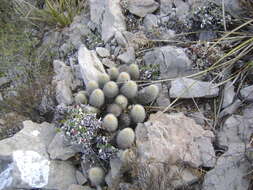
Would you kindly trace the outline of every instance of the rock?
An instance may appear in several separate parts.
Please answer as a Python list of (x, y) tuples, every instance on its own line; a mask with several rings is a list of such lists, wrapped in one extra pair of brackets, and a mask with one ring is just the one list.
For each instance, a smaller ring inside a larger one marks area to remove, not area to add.
[(147, 31), (151, 31), (158, 27), (158, 19), (156, 15), (152, 14), (147, 14), (144, 19), (143, 22), (144, 26)]
[(89, 81), (92, 80), (98, 81), (98, 75), (102, 73), (105, 73), (105, 70), (102, 64), (97, 56), (95, 51), (91, 50), (88, 50), (84, 45), (80, 47), (78, 53), (78, 60), (83, 80), (86, 86)]
[(246, 87), (241, 89), (240, 92), (241, 95), (244, 100), (249, 101), (253, 101), (253, 85)]
[(107, 66), (109, 68), (118, 66), (113, 62), (113, 61), (107, 58), (103, 58), (102, 61), (103, 65)]
[(184, 98), (200, 98), (202, 97), (209, 98), (218, 96), (219, 92), (219, 88), (217, 87), (215, 87), (215, 85), (209, 82), (205, 82), (192, 79), (188, 78), (179, 78), (177, 79), (176, 79), (171, 82), (170, 95), (171, 98), (179, 98), (177, 97)]
[(168, 15), (174, 12), (175, 12), (176, 15), (180, 20), (185, 18), (188, 13), (189, 13), (190, 7), (189, 3), (188, 1), (180, 0), (175, 1), (171, 0), (161, 0), (160, 5), (160, 11), (162, 16)]
[(194, 119), (195, 122), (199, 125), (204, 126), (205, 125), (205, 121), (206, 119), (204, 115), (202, 114), (204, 113), (199, 112), (196, 112), (189, 114), (189, 118), (190, 116), (193, 120)]
[(69, 186), (68, 190), (94, 190), (88, 186), (84, 186), (73, 184)]
[(87, 181), (86, 177), (83, 175), (83, 173), (77, 170), (76, 173), (76, 178), (79, 185), (82, 185), (86, 183)]
[(123, 166), (122, 161), (118, 158), (114, 158), (116, 159), (111, 159), (110, 162), (110, 166), (111, 170), (110, 171), (106, 176), (105, 180), (108, 186), (108, 187), (112, 188), (118, 186), (119, 183), (122, 176), (123, 176), (123, 172), (121, 171)]
[(217, 137), (218, 141), (218, 145), (222, 148), (228, 148), (233, 145), (236, 144), (245, 144), (249, 143), (252, 134), (253, 128), (253, 121), (252, 116), (248, 117), (246, 114), (246, 116), (232, 115), (232, 116), (228, 118), (218, 132)]
[(10, 79), (9, 79), (6, 77), (0, 77), (0, 88), (6, 87), (6, 85), (7, 85), (11, 82)]
[(54, 71), (56, 75), (54, 77), (52, 83), (56, 85), (56, 99), (58, 103), (59, 104), (63, 103), (67, 105), (68, 105), (72, 104), (73, 100), (72, 89), (74, 89), (73, 84), (74, 78), (71, 69), (71, 67), (67, 66), (62, 62), (58, 60), (54, 60), (53, 65), (54, 67)]
[(95, 23), (97, 28), (101, 31), (101, 28), (98, 27), (101, 27), (101, 23), (103, 19), (103, 17), (105, 6), (106, 1), (96, 0), (89, 0), (90, 14), (90, 18), (93, 23)]
[[(253, 108), (253, 104), (250, 104), (244, 108), (243, 111), (243, 116), (246, 118), (250, 118), (252, 116)], [(0, 123), (1, 125), (1, 121)]]
[(62, 132), (58, 132), (60, 133), (57, 133), (52, 141), (49, 145), (48, 148), (48, 152), (50, 156), (51, 159), (66, 160), (74, 156), (77, 152), (77, 151), (73, 149), (73, 147), (69, 144), (67, 139), (66, 138), (64, 133)]
[(116, 32), (126, 31), (126, 24), (122, 12), (120, 4), (120, 0), (107, 0), (103, 1), (97, 0), (90, 0), (90, 11), (91, 19), (96, 25), (96, 26), (101, 33), (102, 38), (104, 42), (105, 43), (106, 43), (114, 37)]
[(118, 56), (117, 59), (126, 64), (130, 64), (135, 62), (135, 52), (133, 47), (129, 47), (126, 52)]
[(3, 101), (3, 97), (1, 91), (0, 94), (0, 101)]
[(126, 0), (126, 7), (131, 13), (140, 17), (144, 17), (149, 13), (151, 13), (155, 11), (159, 6), (159, 5), (156, 1), (152, 0)]
[[(181, 168), (176, 166), (172, 166), (171, 165), (170, 170), (171, 168), (170, 175), (175, 175), (179, 177), (177, 178), (178, 177), (173, 178), (175, 179), (173, 180), (171, 185), (176, 189), (182, 187), (183, 185), (192, 184), (196, 182), (197, 180), (198, 182), (198, 177), (188, 170), (185, 169), (181, 170)], [(172, 178), (174, 177), (172, 176), (171, 176)]]
[(219, 113), (219, 118), (222, 118), (226, 116), (234, 114), (242, 104), (242, 101), (238, 99), (236, 99), (233, 103), (224, 109)]
[(204, 190), (226, 190), (230, 189), (247, 190), (249, 189), (250, 181), (251, 180), (245, 176), (249, 173), (250, 168), (250, 164), (245, 157), (245, 145), (241, 144), (233, 144), (228, 150), (228, 151), (221, 156), (218, 160), (215, 168), (211, 170), (205, 175), (203, 184), (201, 189)]
[[(138, 124), (135, 132), (136, 134), (136, 143), (137, 151), (139, 158), (140, 162), (144, 163), (151, 159), (155, 163), (167, 163), (169, 167), (176, 166), (176, 163), (186, 163), (190, 166), (195, 168), (200, 166), (213, 167), (216, 161), (214, 149), (212, 145), (212, 141), (214, 137), (213, 133), (211, 131), (205, 130), (200, 126), (196, 124), (193, 120), (185, 116), (181, 113), (173, 114), (165, 114), (161, 112), (157, 112), (156, 114), (151, 114), (149, 120), (143, 124)], [(190, 181), (181, 181), (180, 184), (186, 184), (191, 183), (193, 179), (196, 179), (196, 175), (192, 174), (194, 177), (186, 178)], [(177, 180), (172, 179), (171, 183), (179, 184)], [(173, 171), (172, 173), (168, 175), (173, 176)], [(190, 170), (185, 172), (190, 172)]]
[(234, 98), (236, 94), (235, 95), (234, 86), (232, 82), (227, 82), (224, 89), (224, 95), (223, 99), (222, 108), (224, 108), (228, 106), (233, 103)]
[(103, 58), (108, 57), (110, 56), (110, 52), (105, 48), (101, 47), (97, 47), (96, 50), (97, 54), (101, 57)]
[(63, 45), (61, 45), (60, 49), (63, 53), (65, 56), (68, 52), (73, 51), (73, 49), (78, 49), (82, 44), (82, 39), (85, 35), (86, 36), (91, 33), (87, 25), (88, 25), (89, 20), (86, 15), (82, 14), (81, 15), (75, 16), (75, 17), (69, 27), (65, 27), (62, 32), (67, 38), (67, 39)]
[(190, 74), (192, 74), (192, 63), (182, 48), (180, 48), (172, 46), (165, 46), (163, 47), (155, 48), (155, 50), (150, 52), (147, 52), (144, 56), (144, 60), (146, 65), (158, 65), (160, 68), (161, 77), (164, 78), (170, 78), (181, 77)]
[(56, 132), (52, 124), (47, 123), (37, 124), (30, 121), (24, 121), (23, 123), (24, 127), (21, 131), (12, 137), (4, 140), (0, 141), (0, 160), (4, 160), (10, 163), (8, 167), (0, 174), (0, 185), (5, 184), (1, 189), (18, 189), (23, 188), (25, 189), (42, 188), (46, 190), (54, 189), (58, 189), (67, 190), (67, 187), (72, 184), (76, 184), (75, 173), (75, 168), (67, 162), (50, 160), (49, 156), (47, 152), (47, 147), (54, 137)]
[(117, 32), (115, 36), (117, 43), (123, 47), (134, 47), (135, 50), (138, 50), (138, 48), (142, 47), (149, 44), (150, 42), (150, 40), (148, 39), (143, 31), (139, 31), (134, 33), (126, 31), (123, 31), (120, 36)]
[(73, 97), (72, 92), (70, 88), (66, 83), (65, 81), (60, 81), (57, 83), (56, 90), (56, 99), (59, 105), (60, 104), (71, 105), (73, 102)]
[(117, 42), (120, 46), (125, 47), (128, 45), (127, 39), (125, 39), (125, 38), (121, 32), (116, 32), (115, 34), (115, 38)]

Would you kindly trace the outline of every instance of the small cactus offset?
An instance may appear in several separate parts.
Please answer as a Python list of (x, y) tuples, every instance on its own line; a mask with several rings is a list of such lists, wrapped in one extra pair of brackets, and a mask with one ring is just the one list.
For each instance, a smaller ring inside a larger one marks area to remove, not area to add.
[(115, 103), (120, 106), (123, 110), (127, 108), (128, 104), (128, 100), (125, 96), (121, 95), (118, 95), (115, 99)]
[(126, 82), (130, 80), (131, 80), (130, 75), (126, 72), (121, 72), (118, 77), (117, 79), (117, 83), (120, 85), (121, 85)]
[(122, 149), (130, 148), (133, 144), (135, 139), (135, 134), (132, 128), (126, 128), (122, 130), (119, 133), (118, 132), (117, 139), (116, 139), (118, 147)]
[(112, 114), (107, 114), (103, 119), (102, 123), (102, 127), (109, 132), (113, 132), (117, 130), (118, 126), (118, 119)]
[(106, 83), (110, 81), (110, 79), (109, 75), (108, 75), (105, 73), (101, 73), (100, 75), (99, 73), (98, 80), (98, 84), (101, 89), (103, 88)]
[(138, 90), (138, 86), (137, 86), (136, 82), (130, 80), (130, 81), (125, 82), (121, 88), (120, 91), (123, 95), (130, 99), (134, 98), (137, 94)]
[(81, 91), (77, 93), (74, 99), (75, 99), (75, 103), (78, 104), (87, 104), (88, 102), (84, 91)]
[(131, 120), (132, 118), (133, 122), (137, 123), (141, 123), (144, 122), (144, 121), (146, 117), (146, 113), (144, 107), (141, 105), (134, 105), (131, 110), (130, 114), (131, 116)]
[(109, 69), (108, 72), (109, 75), (111, 80), (116, 81), (119, 75), (119, 70), (115, 67), (113, 67)]
[(95, 89), (91, 94), (89, 98), (89, 104), (97, 108), (98, 108), (102, 107), (105, 101), (105, 97), (103, 91), (100, 89)]
[(119, 91), (118, 85), (113, 81), (110, 81), (108, 82), (104, 85), (103, 90), (105, 97), (109, 98), (113, 98), (118, 95)]
[(144, 88), (139, 91), (137, 97), (137, 101), (141, 104), (145, 105), (150, 103), (154, 101), (155, 101), (159, 94), (159, 90), (158, 86), (154, 85), (150, 85)]
[(96, 186), (97, 187), (103, 184), (105, 179), (105, 174), (103, 169), (99, 167), (95, 167), (91, 168), (88, 172), (88, 176), (90, 181), (91, 181), (92, 185)]
[(137, 64), (131, 64), (128, 68), (128, 72), (132, 80), (138, 80), (140, 76), (140, 73), (139, 68)]
[(94, 90), (99, 88), (99, 86), (97, 82), (93, 80), (92, 80), (88, 82), (86, 89), (88, 93), (89, 96)]

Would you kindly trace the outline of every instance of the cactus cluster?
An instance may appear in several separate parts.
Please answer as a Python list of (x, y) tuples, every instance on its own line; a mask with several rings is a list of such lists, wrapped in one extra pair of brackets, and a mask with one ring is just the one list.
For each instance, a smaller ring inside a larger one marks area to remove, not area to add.
[(135, 81), (139, 80), (140, 74), (139, 67), (135, 64), (130, 64), (124, 71), (120, 72), (118, 68), (114, 67), (108, 69), (107, 73), (100, 74), (97, 81), (91, 81), (87, 84), (86, 89), (86, 93), (88, 97), (85, 100), (85, 93), (78, 93), (76, 97), (76, 102), (81, 103), (85, 103), (88, 98), (88, 103), (92, 106), (100, 110), (102, 119), (102, 129), (110, 135), (117, 137), (115, 139), (118, 148), (125, 149), (130, 147), (134, 142), (135, 136), (133, 128), (139, 123), (144, 122), (146, 118), (146, 114), (145, 110), (143, 106), (153, 102), (157, 97), (159, 93), (159, 88), (155, 85), (150, 85), (141, 89), (140, 89)]

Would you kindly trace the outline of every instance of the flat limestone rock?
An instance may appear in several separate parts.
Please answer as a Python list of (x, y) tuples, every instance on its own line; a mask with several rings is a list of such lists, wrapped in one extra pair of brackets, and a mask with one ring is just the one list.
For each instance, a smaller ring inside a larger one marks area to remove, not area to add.
[(152, 0), (127, 0), (126, 3), (126, 7), (131, 13), (140, 17), (144, 17), (149, 13), (151, 13), (155, 11), (159, 6), (159, 5), (156, 1)]
[(192, 79), (188, 78), (180, 78), (176, 79), (171, 82), (170, 95), (171, 98), (179, 98), (200, 98), (204, 97), (205, 98), (209, 98), (218, 96), (219, 92), (219, 88), (217, 87), (215, 87), (215, 85), (209, 82), (205, 82)]
[(92, 50), (88, 50), (84, 45), (80, 47), (78, 51), (78, 62), (80, 67), (81, 75), (82, 73), (83, 82), (84, 82), (86, 86), (90, 80), (93, 80), (98, 81), (98, 78), (99, 74), (104, 73), (105, 73), (105, 69), (104, 69), (103, 65), (97, 56), (96, 52)]

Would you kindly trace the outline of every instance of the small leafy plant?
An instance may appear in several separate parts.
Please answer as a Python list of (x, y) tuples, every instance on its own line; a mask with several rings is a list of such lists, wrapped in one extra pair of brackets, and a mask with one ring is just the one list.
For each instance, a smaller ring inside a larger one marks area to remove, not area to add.
[(65, 108), (65, 119), (63, 119), (58, 123), (58, 127), (63, 131), (71, 143), (76, 146), (81, 148), (81, 152), (83, 153), (83, 158), (88, 160), (94, 163), (100, 162), (102, 166), (108, 164), (110, 159), (117, 153), (118, 149), (110, 144), (110, 136), (106, 136), (102, 128), (102, 123), (101, 119), (97, 119), (96, 113), (92, 113), (87, 111), (86, 107), (84, 107), (88, 105), (78, 105), (74, 106), (70, 106)]

